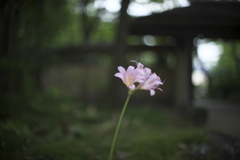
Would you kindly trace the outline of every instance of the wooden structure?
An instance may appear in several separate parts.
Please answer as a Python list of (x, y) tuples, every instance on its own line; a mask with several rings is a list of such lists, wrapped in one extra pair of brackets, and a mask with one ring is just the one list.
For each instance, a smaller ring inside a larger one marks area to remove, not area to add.
[(190, 6), (181, 8), (177, 8), (157, 14), (155, 14), (148, 16), (136, 18), (131, 25), (129, 29), (130, 35), (145, 35), (166, 36), (170, 36), (174, 37), (177, 41), (176, 48), (177, 51), (175, 55), (177, 60), (177, 65), (175, 69), (174, 94), (174, 105), (182, 107), (191, 106), (192, 100), (192, 85), (191, 81), (192, 67), (192, 55), (193, 39), (200, 35), (206, 38), (240, 39), (240, 2), (226, 1), (195, 1), (197, 2), (192, 2)]

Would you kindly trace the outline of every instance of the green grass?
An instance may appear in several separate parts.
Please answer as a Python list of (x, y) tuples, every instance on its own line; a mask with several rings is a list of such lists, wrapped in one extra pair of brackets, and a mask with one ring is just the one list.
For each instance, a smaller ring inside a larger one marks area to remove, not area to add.
[[(48, 97), (47, 101), (43, 100), (47, 97), (43, 96), (42, 98), (38, 99), (28, 107), (14, 114), (12, 109), (10, 114), (14, 115), (5, 120), (0, 122), (0, 159), (5, 160), (90, 160), (106, 160), (109, 153), (111, 143), (120, 111), (103, 109), (99, 106), (88, 106), (82, 103), (76, 103), (69, 100), (61, 100)], [(177, 160), (194, 159), (198, 160), (199, 157), (194, 157), (191, 153), (191, 149), (181, 149), (180, 145), (190, 146), (193, 144), (208, 143), (208, 137), (202, 129), (194, 126), (169, 109), (157, 108), (150, 105), (140, 106), (131, 106), (131, 102), (125, 113), (118, 137), (114, 154), (114, 159), (139, 160)], [(210, 156), (213, 156), (208, 154), (205, 159)]]

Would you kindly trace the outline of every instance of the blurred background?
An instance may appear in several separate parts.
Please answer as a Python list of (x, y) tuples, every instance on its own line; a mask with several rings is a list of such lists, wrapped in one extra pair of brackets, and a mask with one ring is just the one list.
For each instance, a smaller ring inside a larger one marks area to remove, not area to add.
[[(146, 157), (173, 159), (177, 157), (181, 159), (195, 159), (201, 154), (203, 158), (210, 157), (217, 159), (224, 155), (219, 155), (219, 150), (210, 145), (201, 145), (206, 143), (206, 135), (204, 131), (216, 131), (235, 138), (240, 136), (240, 82), (240, 1), (228, 0), (97, 0), (1, 0), (0, 5), (0, 84), (1, 156), (5, 159), (106, 159), (115, 124), (122, 106), (127, 95), (127, 89), (119, 78), (114, 77), (118, 66), (126, 68), (130, 65), (136, 66), (130, 60), (135, 60), (152, 69), (164, 81), (163, 92), (158, 92), (151, 98), (149, 91), (138, 91), (131, 97), (128, 115), (123, 126), (123, 132), (127, 135), (133, 135), (137, 131), (144, 131), (129, 142), (123, 138), (115, 156), (116, 159), (138, 159)], [(161, 150), (159, 145), (167, 144), (167, 134), (179, 133), (172, 142)], [(228, 154), (228, 159), (239, 158), (239, 151), (233, 154)], [(197, 142), (201, 142), (196, 153), (192, 146)], [(74, 146), (62, 153), (65, 145)], [(136, 146), (148, 146), (148, 148), (133, 148)], [(199, 151), (203, 148), (208, 151), (203, 153)], [(160, 134), (163, 128), (168, 131)], [(231, 143), (230, 149), (237, 146)], [(152, 137), (151, 129), (156, 131)], [(48, 143), (40, 142), (46, 138)], [(151, 147), (160, 149), (152, 151)], [(160, 138), (163, 142), (156, 143)], [(63, 139), (61, 144), (58, 139)]]

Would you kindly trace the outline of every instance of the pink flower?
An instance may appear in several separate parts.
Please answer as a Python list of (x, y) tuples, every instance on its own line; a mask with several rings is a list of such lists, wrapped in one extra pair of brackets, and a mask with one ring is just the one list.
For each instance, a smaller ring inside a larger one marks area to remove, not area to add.
[(120, 66), (118, 67), (119, 73), (116, 73), (114, 76), (121, 78), (124, 84), (126, 84), (126, 85), (131, 91), (135, 89), (136, 87), (134, 83), (139, 82), (137, 83), (141, 83), (143, 82), (143, 78), (144, 78), (141, 74), (142, 71), (140, 69), (136, 68), (136, 70), (133, 66), (129, 66), (126, 71), (122, 66)]
[(160, 78), (160, 77), (155, 74), (156, 73), (150, 73), (149, 75), (149, 72), (150, 68), (149, 71), (146, 67), (145, 70), (146, 68), (146, 74), (145, 74), (146, 76), (143, 83), (140, 84), (139, 89), (145, 90), (149, 90), (150, 91), (150, 95), (153, 96), (155, 93), (155, 89), (161, 90), (162, 92), (162, 89), (158, 87), (160, 86), (158, 85), (163, 85), (163, 83)]
[[(136, 70), (133, 66), (129, 66), (126, 71), (123, 67), (120, 66), (118, 67), (119, 73), (116, 73), (115, 76), (121, 78), (123, 82), (130, 90), (130, 92), (137, 90), (137, 89), (148, 90), (150, 91), (150, 95), (153, 96), (155, 93), (155, 89), (162, 90), (159, 86), (164, 84), (163, 83), (158, 75), (154, 74), (156, 73), (152, 73), (151, 69), (150, 69), (146, 67), (144, 69), (144, 65), (139, 62), (137, 62), (134, 60), (130, 61), (133, 62), (137, 63), (137, 67)], [(139, 83), (137, 87), (136, 88), (135, 83)]]

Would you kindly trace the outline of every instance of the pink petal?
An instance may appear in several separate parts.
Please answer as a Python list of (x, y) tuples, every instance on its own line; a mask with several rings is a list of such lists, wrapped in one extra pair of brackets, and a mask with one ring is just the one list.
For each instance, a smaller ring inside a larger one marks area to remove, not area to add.
[(124, 75), (126, 74), (126, 70), (121, 66), (119, 66), (118, 69), (121, 74)]
[(148, 85), (152, 83), (153, 83), (156, 78), (155, 74), (153, 74), (146, 80), (145, 84), (149, 84)]
[(124, 77), (122, 73), (117, 73), (113, 76), (121, 78), (123, 80)]
[(141, 79), (143, 78), (139, 78), (137, 82), (142, 83), (145, 81)]
[(133, 66), (129, 66), (127, 69), (127, 74), (131, 74), (134, 70), (134, 67)]
[(137, 64), (137, 68), (142, 69), (144, 68), (144, 65), (139, 62), (138, 62), (134, 60), (129, 61), (131, 62), (135, 62)]
[(155, 91), (154, 90), (150, 90), (150, 94), (152, 97), (155, 93)]
[(144, 68), (143, 72), (145, 73), (143, 74), (145, 77), (146, 80), (151, 74), (151, 69), (147, 68)]
[(136, 89), (135, 88), (135, 85), (133, 84), (127, 87), (130, 88), (132, 90)]

